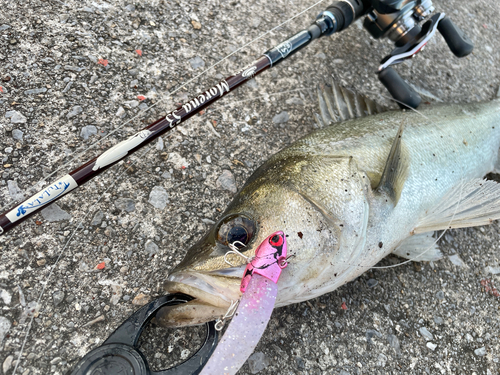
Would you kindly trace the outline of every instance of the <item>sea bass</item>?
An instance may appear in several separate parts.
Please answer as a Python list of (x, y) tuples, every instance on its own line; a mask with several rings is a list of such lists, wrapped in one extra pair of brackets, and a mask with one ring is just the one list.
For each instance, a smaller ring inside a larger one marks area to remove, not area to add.
[[(316, 115), (318, 122), (331, 124), (302, 138), (273, 156), (252, 175), (210, 231), (188, 251), (184, 259), (168, 277), (163, 289), (168, 293), (180, 292), (193, 296), (193, 300), (185, 304), (165, 308), (157, 314), (157, 323), (172, 327), (200, 324), (223, 316), (234, 301), (240, 298), (240, 284), (248, 259), (252, 257), (257, 246), (271, 233), (281, 230), (286, 233), (290, 260), (278, 283), (277, 307), (308, 300), (329, 292), (354, 279), (391, 253), (419, 261), (437, 260), (442, 256), (431, 234), (437, 230), (489, 224), (500, 217), (500, 185), (482, 177), (498, 168), (500, 140), (500, 100), (462, 105), (426, 105), (419, 111), (385, 111), (366, 98), (332, 84), (319, 91), (321, 115)], [(230, 250), (237, 246), (240, 254)]]

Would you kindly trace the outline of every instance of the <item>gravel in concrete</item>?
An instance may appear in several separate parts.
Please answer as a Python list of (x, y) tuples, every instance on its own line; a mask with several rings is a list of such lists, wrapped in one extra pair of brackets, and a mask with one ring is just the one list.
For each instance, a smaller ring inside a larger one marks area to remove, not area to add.
[[(167, 274), (183, 257), (185, 251), (209, 229), (234, 195), (233, 189), (221, 189), (216, 182), (225, 170), (230, 172), (239, 188), (252, 172), (274, 153), (315, 128), (313, 114), (317, 110), (316, 86), (332, 74), (339, 83), (386, 104), (387, 93), (375, 75), (379, 62), (392, 48), (390, 42), (371, 39), (358, 22), (340, 34), (319, 40), (235, 92), (164, 137), (163, 150), (155, 142), (98, 177), (56, 203), (67, 217), (59, 222), (38, 214), (0, 239), (0, 287), (12, 297), (9, 304), (0, 298), (0, 362), (10, 375), (20, 355), (20, 362), (15, 374), (66, 374), (81, 356), (102, 343), (141, 303), (155, 298)], [(80, 2), (73, 0), (33, 0), (29, 2), (0, 0), (0, 204), (14, 204), (6, 182), (14, 181), (27, 197), (40, 188), (39, 181), (56, 179), (153, 122), (190, 97), (236, 71), (291, 34), (307, 26), (329, 2), (319, 5), (234, 55), (172, 95), (167, 95), (219, 60), (315, 2), (311, 1), (235, 1), (195, 0), (133, 2), (118, 0)], [(446, 259), (432, 263), (408, 263), (396, 268), (367, 270), (364, 275), (333, 292), (306, 302), (277, 309), (256, 351), (270, 360), (263, 369), (245, 364), (239, 374), (244, 374), (331, 374), (498, 374), (500, 370), (500, 331), (498, 290), (500, 283), (499, 223), (487, 227), (453, 230), (439, 243)], [(455, 58), (438, 34), (417, 57), (396, 67), (401, 76), (429, 96), (423, 101), (470, 102), (492, 99), (500, 86), (500, 6), (496, 0), (436, 0), (433, 4), (464, 28), (476, 46), (474, 53), (463, 59)], [(204, 338), (203, 326), (182, 330), (165, 330), (148, 327), (140, 341), (141, 348), (156, 371), (193, 354)], [(169, 196), (164, 209), (154, 208), (148, 200), (154, 187), (161, 187)], [(21, 354), (25, 329), (33, 317), (33, 323)], [(418, 331), (423, 326), (434, 336), (430, 342)], [(402, 260), (390, 256), (379, 265), (397, 264)], [(103, 212), (102, 223), (92, 225), (96, 213)], [(272, 120), (287, 112), (287, 122)], [(35, 304), (45, 287), (39, 306)]]

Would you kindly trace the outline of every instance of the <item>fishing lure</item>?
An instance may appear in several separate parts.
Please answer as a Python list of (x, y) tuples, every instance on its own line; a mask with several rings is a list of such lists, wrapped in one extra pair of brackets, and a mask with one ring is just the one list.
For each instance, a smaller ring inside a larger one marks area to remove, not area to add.
[[(225, 333), (202, 371), (200, 375), (230, 375), (235, 374), (243, 365), (254, 350), (265, 330), (270, 319), (275, 303), (278, 291), (277, 283), (282, 271), (288, 264), (286, 259), (287, 253), (286, 237), (283, 232), (278, 231), (266, 238), (256, 250), (255, 257), (250, 260), (244, 272), (240, 288), (243, 293), (237, 309), (234, 313), (232, 320)], [(244, 340), (245, 345), (241, 345)]]

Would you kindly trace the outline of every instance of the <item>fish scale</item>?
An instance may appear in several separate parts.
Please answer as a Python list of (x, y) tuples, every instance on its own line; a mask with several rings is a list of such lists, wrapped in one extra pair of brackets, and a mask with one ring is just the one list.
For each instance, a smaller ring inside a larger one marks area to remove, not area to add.
[[(195, 298), (184, 307), (166, 307), (159, 316), (159, 322), (166, 326), (177, 326), (211, 320), (220, 316), (239, 295), (237, 289), (245, 267), (243, 258), (229, 266), (223, 259), (229, 244), (220, 242), (217, 235), (220, 225), (244, 217), (255, 226), (241, 251), (246, 257), (252, 257), (256, 246), (271, 233), (282, 230), (286, 233), (289, 252), (293, 257), (280, 279), (276, 307), (311, 299), (331, 291), (360, 275), (392, 252), (407, 258), (416, 257), (420, 260), (434, 260), (442, 256), (430, 232), (440, 229), (487, 224), (500, 217), (500, 189), (498, 184), (481, 180), (484, 175), (494, 170), (500, 144), (500, 101), (459, 105), (427, 105), (420, 111), (389, 111), (332, 83), (320, 90), (320, 115), (315, 115), (320, 127), (336, 117), (349, 119), (331, 124), (307, 135), (273, 156), (255, 171), (210, 231), (189, 250), (185, 258), (169, 276), (164, 288), (167, 293), (182, 292)], [(465, 213), (460, 212), (460, 201), (467, 196)], [(364, 108), (377, 108), (377, 114), (368, 115), (374, 111), (360, 111)], [(217, 306), (209, 301), (217, 299)]]

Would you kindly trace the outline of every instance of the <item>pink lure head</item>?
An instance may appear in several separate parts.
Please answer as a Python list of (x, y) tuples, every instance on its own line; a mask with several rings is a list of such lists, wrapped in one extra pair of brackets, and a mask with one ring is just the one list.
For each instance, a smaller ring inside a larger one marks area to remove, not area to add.
[(265, 277), (276, 283), (277, 283), (282, 270), (287, 266), (286, 258), (287, 256), (287, 252), (286, 237), (282, 231), (279, 231), (272, 234), (263, 241), (260, 246), (256, 249), (255, 256), (247, 265), (241, 282), (240, 291), (244, 293), (253, 274), (256, 273)]

